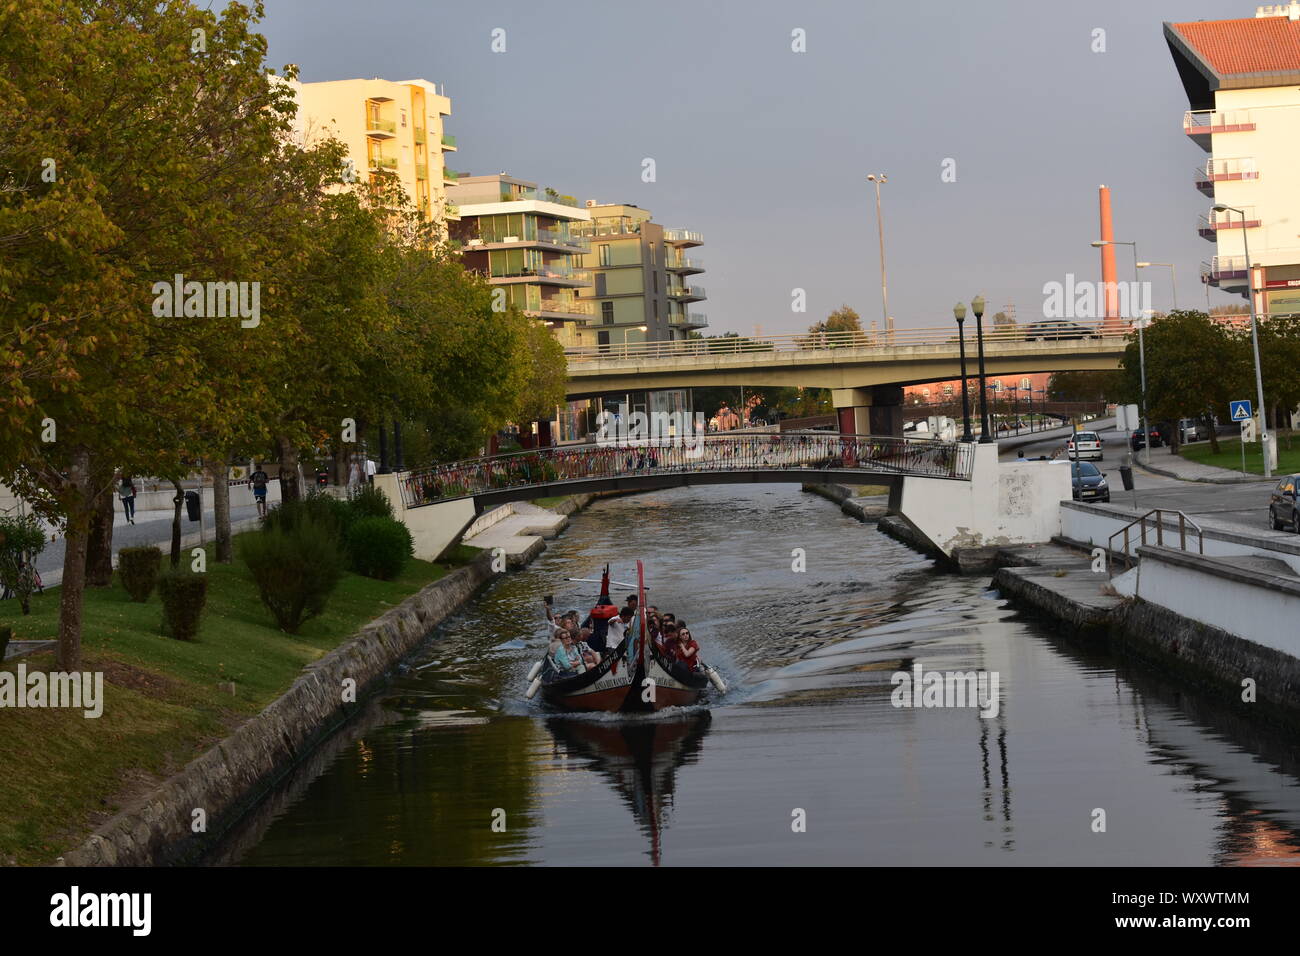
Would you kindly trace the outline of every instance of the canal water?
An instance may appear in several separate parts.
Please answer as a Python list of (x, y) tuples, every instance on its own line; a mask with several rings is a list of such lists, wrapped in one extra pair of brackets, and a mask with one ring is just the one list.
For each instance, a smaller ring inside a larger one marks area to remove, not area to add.
[[(1065, 641), (1051, 622), (1024, 617), (988, 588), (988, 578), (954, 576), (796, 485), (752, 485), (678, 489), (600, 501), (582, 513), (531, 567), (503, 578), (444, 626), (388, 690), (229, 838), (211, 862), (242, 865), (719, 864), (1183, 865), (1293, 863), (1300, 859), (1300, 775), (1296, 749), (1286, 737), (1244, 722), (1220, 701), (1169, 684), (1156, 672)], [(688, 621), (706, 660), (726, 675), (731, 691), (703, 707), (641, 719), (557, 716), (523, 697), (526, 671), (544, 650), (541, 596), (554, 592), (557, 609), (586, 608), (594, 595), (566, 577), (593, 577), (609, 561), (618, 580), (632, 580), (635, 558), (644, 559), (652, 602)], [(895, 707), (893, 675), (923, 672), (982, 672), (998, 675), (996, 707)]]

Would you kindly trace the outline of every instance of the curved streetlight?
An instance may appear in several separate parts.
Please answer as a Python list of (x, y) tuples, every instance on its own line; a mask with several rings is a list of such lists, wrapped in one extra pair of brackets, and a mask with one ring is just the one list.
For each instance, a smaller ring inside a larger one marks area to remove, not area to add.
[(960, 302), (953, 307), (953, 313), (959, 328), (959, 345), (962, 397), (963, 429), (962, 442), (969, 443), (974, 442), (971, 423), (969, 397), (967, 385), (967, 369), (964, 342), (964, 324), (966, 313), (966, 306)]
[(1178, 309), (1177, 301), (1176, 282), (1176, 267), (1174, 263), (1140, 261), (1136, 263), (1136, 268), (1141, 269), (1156, 266), (1167, 267), (1171, 269), (1171, 282), (1172, 302), (1174, 311)]
[(876, 204), (880, 253), (880, 261), (882, 300), (882, 330), (886, 336), (886, 341), (892, 344), (888, 305), (885, 260), (885, 245), (883, 233), (883, 222), (880, 186), (888, 182), (887, 174), (868, 174), (866, 180), (875, 184)]
[(985, 363), (982, 319), (985, 309), (985, 300), (982, 295), (978, 295), (971, 301), (971, 309), (976, 319), (978, 359), (980, 398), (980, 411), (982, 432), (979, 443), (992, 443), (991, 428), (988, 409), (985, 379)]
[(1248, 248), (1247, 217), (1244, 210), (1222, 204), (1217, 204), (1212, 208), (1217, 212), (1236, 212), (1242, 216), (1241, 225), (1245, 258), (1247, 294), (1250, 304), (1252, 342), (1260, 420), (1260, 434), (1263, 450), (1263, 471), (1265, 477), (1272, 477), (1267, 426), (1257, 332), (1257, 317), (1251, 267)]

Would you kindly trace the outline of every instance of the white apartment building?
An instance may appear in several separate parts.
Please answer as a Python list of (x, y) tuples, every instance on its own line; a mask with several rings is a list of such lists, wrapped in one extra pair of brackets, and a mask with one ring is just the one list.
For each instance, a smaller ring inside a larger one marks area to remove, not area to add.
[[(1205, 163), (1196, 170), (1195, 185), (1209, 200), (1196, 226), (1200, 235), (1215, 244), (1214, 254), (1202, 264), (1202, 281), (1245, 297), (1251, 288), (1259, 314), (1300, 312), (1300, 2), (1258, 7), (1253, 18), (1164, 24), (1164, 33), (1189, 102), (1183, 130), (1206, 153)], [(1251, 275), (1247, 277), (1247, 251)]]

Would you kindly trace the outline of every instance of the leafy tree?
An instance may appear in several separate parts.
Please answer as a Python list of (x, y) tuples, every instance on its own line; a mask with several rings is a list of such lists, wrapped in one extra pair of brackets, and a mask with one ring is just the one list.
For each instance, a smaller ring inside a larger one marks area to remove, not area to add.
[(1100, 400), (1111, 402), (1118, 402), (1124, 393), (1124, 376), (1117, 370), (1058, 371), (1050, 376), (1047, 387), (1049, 396), (1054, 400), (1073, 402), (1090, 402)]

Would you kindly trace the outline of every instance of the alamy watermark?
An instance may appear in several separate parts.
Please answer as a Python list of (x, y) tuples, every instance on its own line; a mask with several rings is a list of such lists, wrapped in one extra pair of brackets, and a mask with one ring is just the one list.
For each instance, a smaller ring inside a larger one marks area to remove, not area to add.
[(212, 281), (202, 282), (194, 280), (186, 281), (184, 274), (175, 274), (172, 282), (161, 281), (153, 283), (152, 290), (155, 297), (152, 307), (153, 316), (161, 318), (199, 317), (208, 318), (240, 317), (242, 328), (256, 328), (260, 323), (260, 282)]
[(597, 416), (596, 444), (605, 447), (683, 447), (688, 458), (700, 458), (704, 451), (704, 438), (707, 427), (704, 413), (668, 412), (636, 412), (620, 415), (606, 411)]
[(61, 708), (82, 709), (84, 718), (93, 719), (100, 717), (103, 712), (103, 672), (28, 672), (25, 664), (20, 663), (14, 671), (0, 671), (0, 708)]
[(1073, 273), (1067, 273), (1064, 283), (1055, 281), (1045, 283), (1042, 290), (1044, 297), (1043, 314), (1045, 318), (1054, 319), (1064, 318), (1099, 319), (1108, 316), (1108, 297), (1114, 296), (1120, 318), (1140, 318), (1151, 309), (1151, 282), (1124, 282), (1076, 281)]
[(999, 712), (999, 673), (986, 671), (923, 671), (921, 663), (916, 663), (911, 672), (901, 671), (893, 673), (891, 681), (895, 688), (891, 694), (891, 703), (897, 708), (979, 708), (981, 717), (987, 719), (995, 718)]

